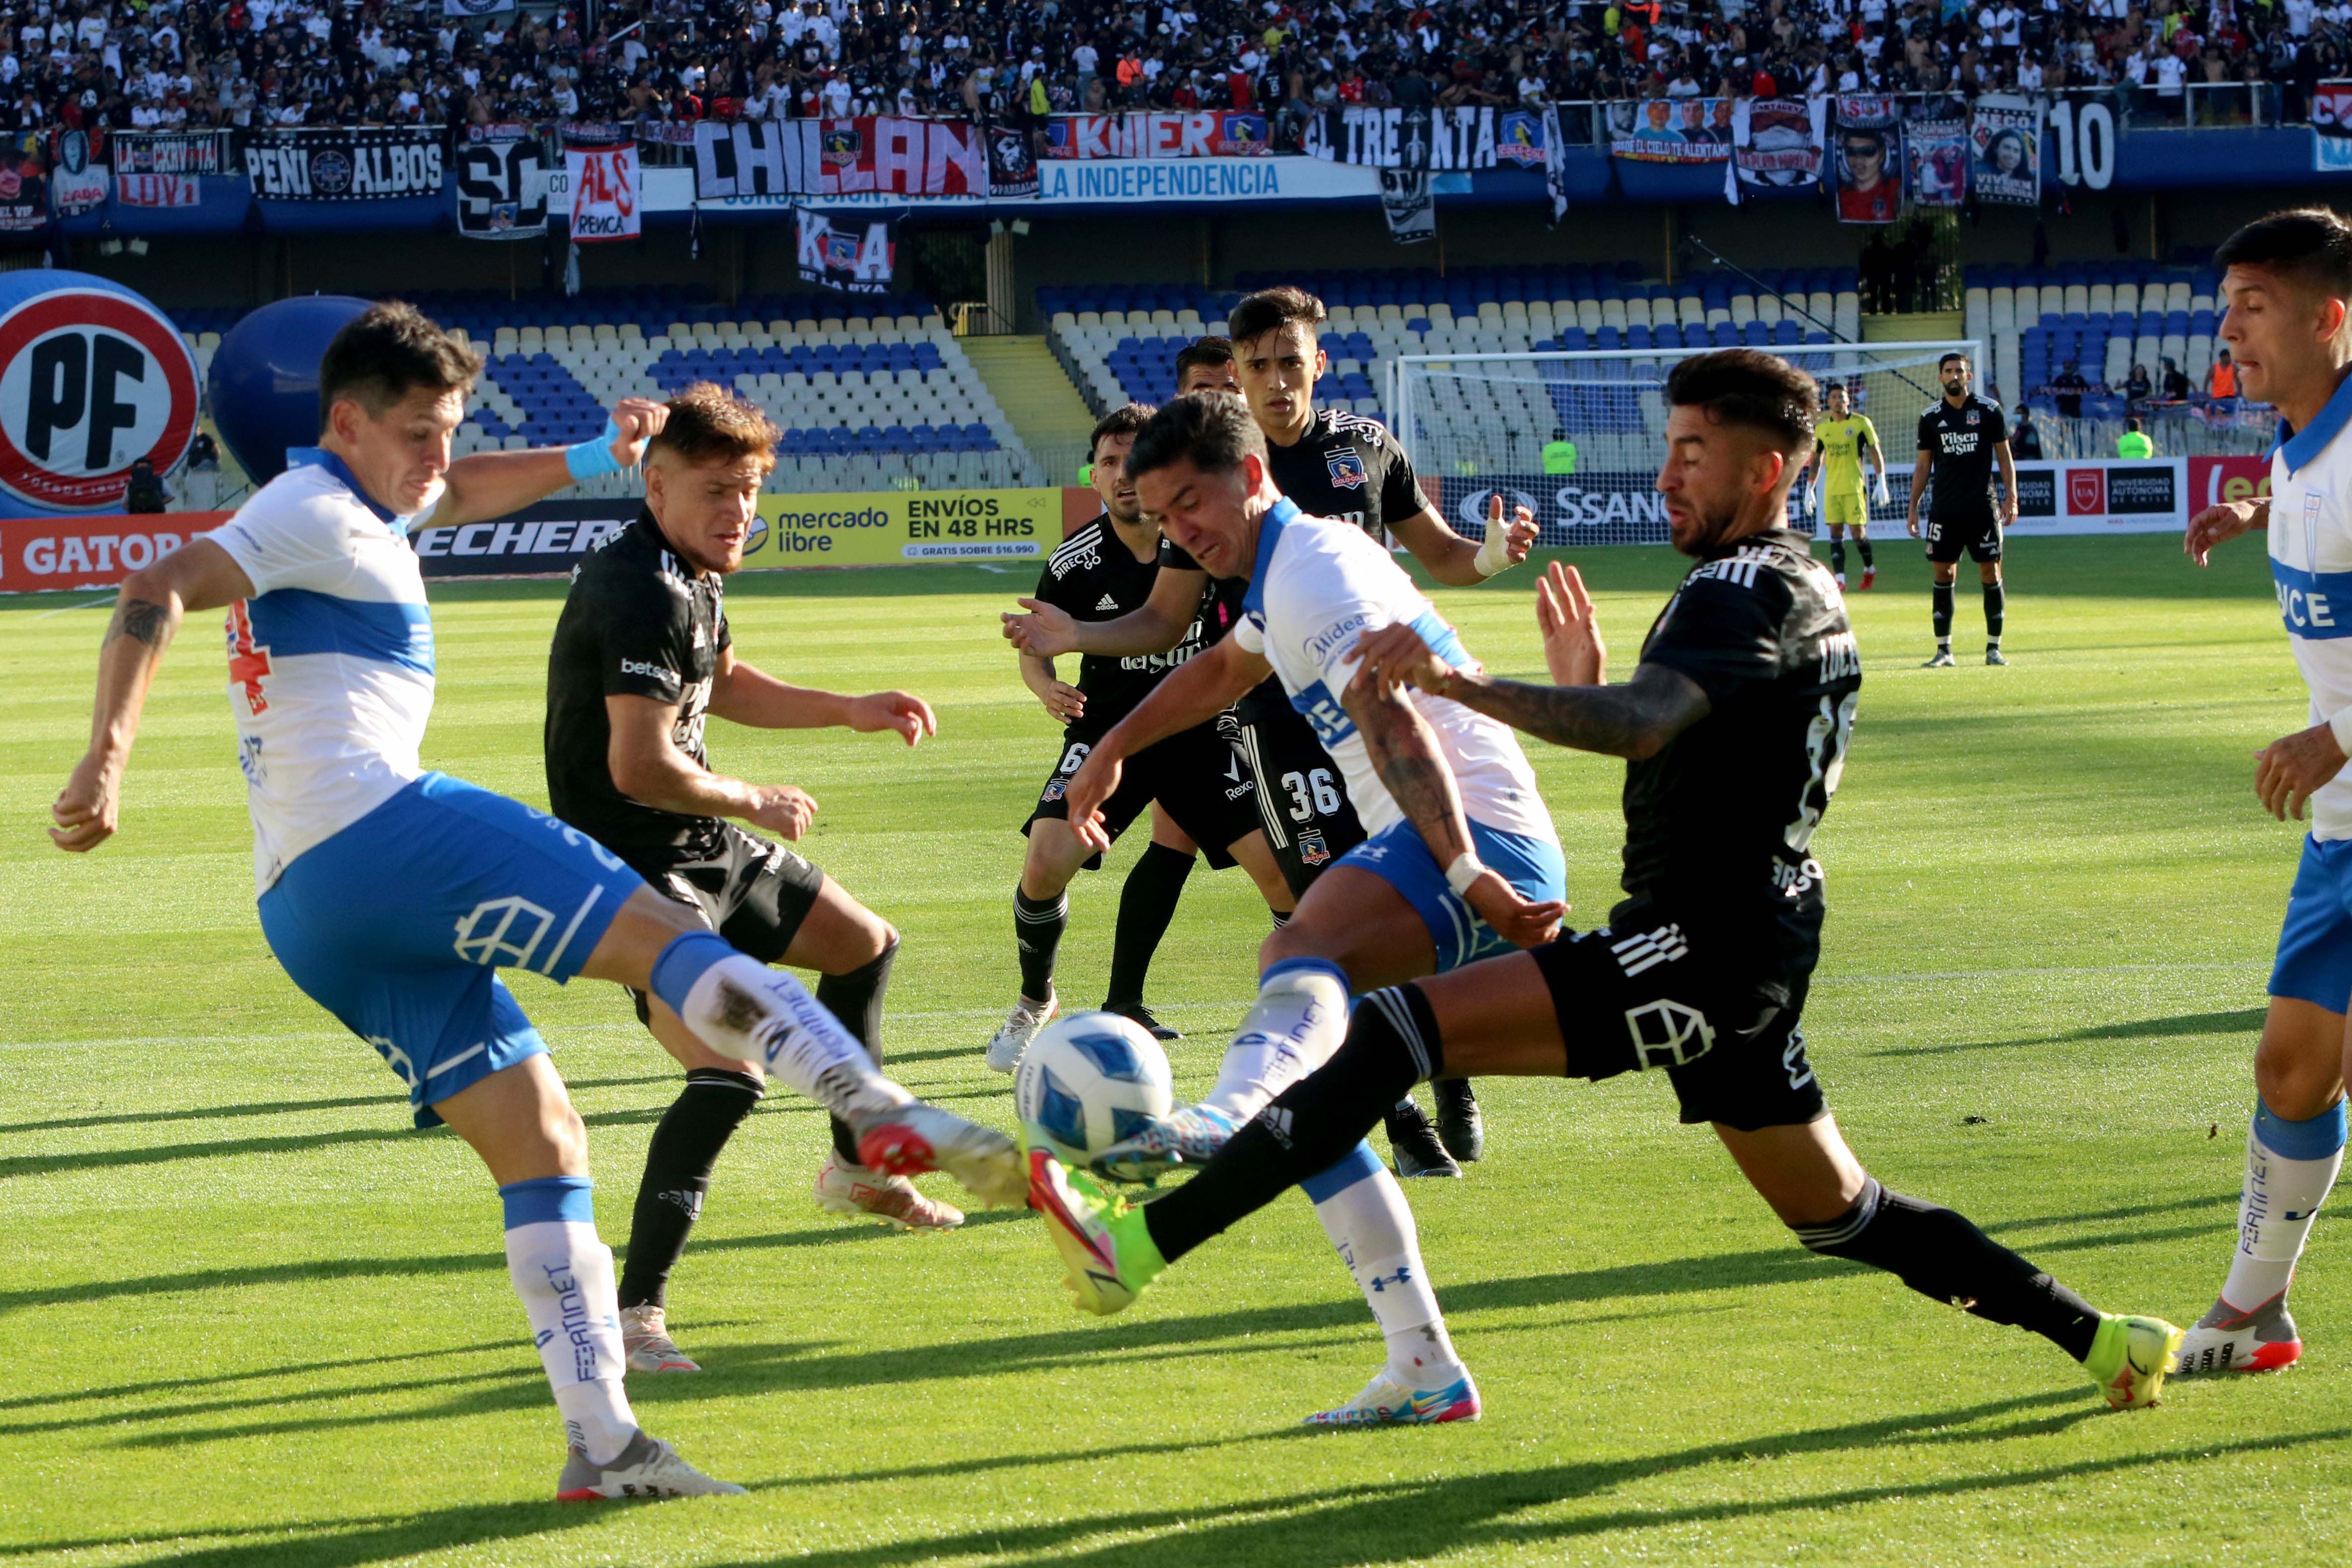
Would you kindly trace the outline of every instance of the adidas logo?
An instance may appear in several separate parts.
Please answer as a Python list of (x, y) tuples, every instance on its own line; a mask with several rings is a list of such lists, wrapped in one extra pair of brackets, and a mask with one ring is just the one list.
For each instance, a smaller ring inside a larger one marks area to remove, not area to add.
[(1096, 606), (1097, 611), (1116, 611), (1120, 607), (1113, 596), (1106, 593)]
[(1612, 944), (1612, 950), (1626, 976), (1636, 976), (1659, 964), (1678, 960), (1687, 955), (1689, 949), (1678, 924), (1667, 924), (1648, 932), (1626, 938)]
[(1293, 1113), (1288, 1109), (1275, 1105), (1267, 1105), (1255, 1120), (1262, 1126), (1286, 1149), (1292, 1147)]

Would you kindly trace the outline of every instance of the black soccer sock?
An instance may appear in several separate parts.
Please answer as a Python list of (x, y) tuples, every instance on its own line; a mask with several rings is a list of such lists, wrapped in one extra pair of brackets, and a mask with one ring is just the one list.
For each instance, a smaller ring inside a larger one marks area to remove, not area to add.
[(1294, 911), (1269, 910), (1274, 929), (1279, 930), (1286, 926), (1293, 918)]
[(1914, 1290), (1991, 1321), (2015, 1325), (2044, 1336), (2079, 1362), (2088, 1355), (2101, 1318), (2095, 1309), (2028, 1260), (1992, 1241), (1966, 1218), (1953, 1211), (1888, 1191), (1872, 1178), (1851, 1209), (1825, 1226), (1791, 1227), (1801, 1244), (1811, 1250), (1863, 1263), (1894, 1273)]
[(1982, 585), (1983, 606), (1989, 641), (1997, 645), (2002, 635), (2005, 618), (2005, 588), (2003, 583), (1998, 581)]
[(716, 1160), (734, 1131), (764, 1095), (760, 1080), (751, 1075), (728, 1069), (699, 1068), (688, 1070), (684, 1089), (658, 1124), (650, 1143), (634, 1212), (625, 1266), (617, 1288), (621, 1308), (662, 1303), (668, 1275), (680, 1256), (701, 1207)]
[(1934, 633), (1939, 645), (1948, 644), (1954, 614), (1954, 585), (1947, 584), (1937, 584), (1933, 586), (1932, 595)]
[(1856, 535), (1855, 544), (1860, 554), (1865, 572), (1873, 570), (1874, 566), (1872, 543), (1866, 535)]
[(1833, 535), (1831, 542), (1830, 556), (1833, 573), (1842, 576), (1846, 571), (1846, 550), (1843, 535)]
[[(881, 1026), (883, 1001), (899, 944), (894, 938), (879, 955), (865, 964), (842, 975), (821, 975), (814, 991), (815, 999), (857, 1039), (877, 1068), (883, 1061)], [(836, 1116), (830, 1119), (833, 1145), (837, 1155), (848, 1163), (860, 1165), (856, 1137), (847, 1124)]]
[(1106, 1008), (1141, 1003), (1151, 960), (1173, 917), (1186, 882), (1194, 868), (1195, 856), (1152, 841), (1136, 861), (1124, 883), (1117, 919)]
[(1043, 1003), (1054, 995), (1053, 981), (1055, 957), (1067, 921), (1067, 891), (1056, 894), (1051, 900), (1034, 900), (1016, 887), (1015, 900), (1016, 938), (1024, 998)]
[(1292, 1085), (1234, 1134), (1190, 1182), (1144, 1206), (1147, 1226), (1162, 1258), (1171, 1262), (1298, 1184), (1339, 1163), (1416, 1084), (1444, 1068), (1436, 1021), (1420, 988), (1408, 984), (1367, 994), (1357, 1003), (1344, 1044), (1324, 1068)]

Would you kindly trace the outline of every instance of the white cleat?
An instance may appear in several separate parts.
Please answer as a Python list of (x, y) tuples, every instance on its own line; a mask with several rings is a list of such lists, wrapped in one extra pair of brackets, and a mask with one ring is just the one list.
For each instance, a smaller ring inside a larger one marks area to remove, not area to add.
[(2250, 1373), (2283, 1369), (2299, 1360), (2303, 1343), (2282, 1293), (2251, 1311), (2241, 1312), (2221, 1300), (2185, 1333), (2173, 1377), (2194, 1377), (2227, 1373)]
[(1008, 1075), (1013, 1073), (1032, 1040), (1055, 1016), (1057, 1010), (1057, 998), (1049, 996), (1041, 1005), (1022, 997), (1005, 1022), (993, 1035), (986, 1047), (985, 1064), (991, 1070)]
[(868, 1170), (890, 1176), (911, 1176), (936, 1170), (946, 1172), (988, 1206), (1022, 1207), (1027, 1203), (1028, 1184), (1020, 1152), (1011, 1137), (938, 1108), (916, 1100), (893, 1110), (856, 1118), (860, 1160)]
[(1466, 1373), (1440, 1388), (1418, 1389), (1399, 1379), (1384, 1367), (1358, 1395), (1342, 1406), (1307, 1416), (1305, 1425), (1336, 1426), (1433, 1424), (1479, 1419), (1483, 1410), (1475, 1386)]
[(697, 1363), (686, 1356), (666, 1332), (665, 1308), (655, 1303), (621, 1310), (619, 1317), (628, 1371), (651, 1373), (696, 1373), (702, 1370)]
[(880, 1220), (888, 1229), (941, 1233), (962, 1226), (965, 1215), (954, 1206), (928, 1198), (902, 1176), (885, 1175), (843, 1161), (837, 1152), (829, 1154), (814, 1183), (814, 1193), (818, 1206), (835, 1215)]
[(667, 1444), (654, 1439), (640, 1429), (618, 1456), (604, 1465), (593, 1464), (580, 1448), (572, 1448), (559, 1482), (558, 1501), (585, 1501), (637, 1498), (658, 1499), (696, 1496), (745, 1495), (745, 1488), (702, 1474)]

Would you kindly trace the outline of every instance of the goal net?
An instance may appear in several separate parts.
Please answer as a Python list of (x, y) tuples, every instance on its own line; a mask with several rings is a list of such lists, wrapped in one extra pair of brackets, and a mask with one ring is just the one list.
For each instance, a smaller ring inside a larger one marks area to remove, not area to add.
[[(1538, 519), (1543, 544), (1661, 543), (1668, 539), (1665, 515), (1654, 484), (1664, 452), (1665, 377), (1675, 363), (1707, 348), (1636, 348), (1401, 356), (1391, 363), (1387, 404), (1395, 428), (1423, 482), (1437, 481), (1446, 519), (1469, 538), (1481, 538), (1489, 497), (1499, 489), (1509, 505), (1526, 505)], [(1832, 384), (1847, 388), (1853, 411), (1870, 417), (1889, 458), (1889, 503), (1877, 502), (1874, 469), (1869, 469), (1872, 521), (1902, 523), (1919, 414), (1941, 394), (1936, 365), (1945, 353), (1966, 353), (1983, 374), (1977, 342), (1956, 341), (1789, 345), (1772, 350), (1816, 378), (1824, 398)], [(1563, 439), (1574, 452), (1557, 449), (1548, 472), (1545, 447)], [(1792, 526), (1809, 526), (1792, 499)]]

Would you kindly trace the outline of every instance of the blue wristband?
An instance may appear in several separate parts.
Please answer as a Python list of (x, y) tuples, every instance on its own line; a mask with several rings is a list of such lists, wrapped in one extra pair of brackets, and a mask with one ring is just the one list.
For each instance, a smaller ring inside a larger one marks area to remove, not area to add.
[(623, 471), (625, 468), (611, 449), (621, 435), (617, 423), (608, 416), (603, 433), (597, 437), (565, 447), (564, 456), (567, 470), (575, 481)]

